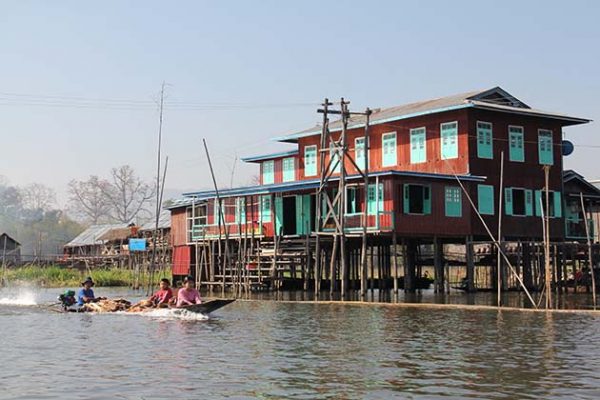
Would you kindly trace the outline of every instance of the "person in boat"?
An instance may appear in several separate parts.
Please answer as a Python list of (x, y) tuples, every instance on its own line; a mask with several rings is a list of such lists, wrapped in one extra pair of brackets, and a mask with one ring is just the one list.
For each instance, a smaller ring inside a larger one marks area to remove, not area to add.
[(173, 293), (170, 287), (170, 283), (169, 279), (162, 278), (159, 285), (160, 289), (150, 297), (149, 301), (152, 302), (153, 306), (158, 308), (162, 308), (167, 306), (173, 297)]
[(94, 283), (91, 277), (87, 277), (82, 283), (82, 287), (79, 291), (77, 295), (77, 302), (78, 306), (82, 306), (85, 304), (96, 302), (105, 298), (101, 297), (95, 297), (93, 289)]
[(181, 307), (189, 305), (200, 304), (202, 303), (199, 292), (195, 287), (195, 282), (193, 277), (187, 276), (184, 280), (183, 287), (178, 290), (177, 298), (176, 307)]

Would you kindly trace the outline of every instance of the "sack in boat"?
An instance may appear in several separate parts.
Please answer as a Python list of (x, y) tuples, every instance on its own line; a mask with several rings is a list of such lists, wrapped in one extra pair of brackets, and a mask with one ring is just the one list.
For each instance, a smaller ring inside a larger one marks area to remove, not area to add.
[(99, 312), (97, 313), (110, 312), (125, 311), (129, 309), (131, 305), (131, 303), (125, 299), (120, 298), (116, 299), (110, 299), (100, 300), (96, 302), (84, 304), (80, 309), (80, 311), (87, 312)]

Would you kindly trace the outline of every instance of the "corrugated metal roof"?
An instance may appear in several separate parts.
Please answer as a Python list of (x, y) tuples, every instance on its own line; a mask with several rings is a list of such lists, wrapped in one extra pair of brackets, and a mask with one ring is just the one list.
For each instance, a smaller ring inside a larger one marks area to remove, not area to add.
[[(275, 193), (279, 193), (291, 190), (299, 191), (318, 188), (320, 183), (319, 179), (297, 181), (267, 185), (243, 187), (230, 189), (219, 190), (219, 196), (225, 198), (244, 195), (251, 195)], [(214, 198), (216, 194), (214, 190), (193, 192), (183, 194), (184, 198), (178, 199), (172, 202), (168, 209), (174, 209), (187, 206)], [(430, 173), (424, 173), (409, 171), (382, 171), (369, 174), (370, 177), (385, 176), (394, 176), (417, 177), (433, 179), (437, 179), (452, 180), (456, 179), (454, 175)], [(460, 180), (471, 181), (483, 181), (487, 178), (483, 176), (467, 175), (459, 175)], [(348, 180), (355, 180), (363, 177), (358, 174), (346, 176)], [(340, 178), (332, 176), (331, 181), (335, 181)]]
[[(475, 91), (423, 101), (373, 111), (370, 118), (370, 126), (413, 117), (467, 108), (491, 109), (498, 111), (540, 116), (559, 119), (576, 124), (591, 122), (589, 120), (530, 108), (530, 107), (499, 87), (481, 91)], [(274, 138), (277, 141), (295, 143), (297, 139), (321, 133), (322, 127), (318, 125), (308, 129), (288, 135)], [(366, 120), (364, 116), (354, 115), (349, 119), (348, 128), (357, 128), (364, 127)], [(341, 120), (330, 122), (329, 128), (332, 132), (341, 130)]]
[[(158, 229), (167, 229), (171, 227), (171, 216), (169, 210), (161, 210), (159, 216), (159, 220)], [(155, 219), (146, 223), (141, 226), (141, 230), (144, 231), (154, 230), (156, 224)]]
[(121, 224), (113, 224), (93, 225), (88, 228), (80, 234), (75, 238), (65, 245), (65, 247), (78, 247), (82, 246), (102, 244), (104, 242), (98, 238), (101, 237), (111, 230), (116, 229), (127, 228), (128, 224), (123, 223)]
[(282, 152), (267, 154), (255, 156), (245, 157), (241, 158), (241, 161), (246, 162), (257, 162), (265, 160), (273, 159), (277, 158), (293, 156), (298, 154), (299, 153), (298, 149), (294, 149), (296, 150), (293, 150)]

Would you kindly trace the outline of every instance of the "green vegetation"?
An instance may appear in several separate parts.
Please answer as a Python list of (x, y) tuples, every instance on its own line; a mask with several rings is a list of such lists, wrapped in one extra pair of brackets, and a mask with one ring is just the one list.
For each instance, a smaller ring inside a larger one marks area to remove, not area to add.
[(21, 267), (6, 269), (4, 280), (10, 284), (26, 284), (44, 287), (79, 287), (84, 278), (91, 275), (97, 286), (129, 286), (133, 282), (134, 276), (134, 272), (130, 270), (114, 268), (104, 269), (95, 269), (90, 272), (85, 270), (81, 271), (77, 269), (57, 266), (37, 266), (30, 265)]

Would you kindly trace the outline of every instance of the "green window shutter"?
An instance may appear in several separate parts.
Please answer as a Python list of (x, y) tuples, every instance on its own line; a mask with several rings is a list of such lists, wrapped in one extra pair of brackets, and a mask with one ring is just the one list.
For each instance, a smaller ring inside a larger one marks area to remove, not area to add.
[(235, 207), (236, 205), (235, 214), (235, 223), (245, 223), (246, 221), (245, 199), (246, 198), (236, 198)]
[(458, 122), (452, 122), (450, 123), (445, 123), (441, 124), (440, 130), (441, 134), (441, 159), (452, 159), (458, 157)]
[(535, 215), (537, 216), (541, 216), (542, 214), (542, 209), (541, 198), (542, 200), (541, 192), (540, 190), (536, 190), (535, 193), (535, 211), (536, 209)]
[(341, 162), (340, 157), (338, 153), (334, 151), (334, 144), (330, 142), (330, 149), (329, 153), (331, 162), (330, 167), (335, 172), (339, 173), (341, 169)]
[(281, 197), (275, 197), (275, 230), (276, 230), (275, 234), (277, 235), (281, 234), (283, 225), (283, 198)]
[(538, 147), (539, 163), (543, 165), (553, 165), (553, 150), (552, 135), (552, 131), (539, 129), (538, 134)]
[(377, 194), (375, 190), (375, 185), (370, 183), (368, 191), (367, 206), (367, 214), (370, 215), (375, 215), (376, 212), (377, 214)]
[(364, 170), (366, 165), (365, 148), (365, 139), (364, 137), (360, 137), (355, 139), (355, 162), (357, 166), (363, 170)]
[(274, 183), (274, 160), (269, 160), (271, 161), (267, 161), (263, 162), (262, 167), (263, 168), (262, 173), (263, 173), (262, 180), (263, 184), (265, 185)]
[(303, 201), (302, 199), (303, 209), (303, 215), (304, 219), (303, 224), (304, 234), (309, 233), (311, 229), (311, 210), (312, 212), (311, 203), (311, 195), (303, 195)]
[(478, 209), (480, 214), (487, 215), (494, 215), (494, 187), (490, 185), (478, 185)]
[(416, 129), (411, 129), (410, 134), (410, 160), (411, 164), (426, 162), (426, 132), (425, 128), (418, 128)]
[(295, 205), (296, 227), (296, 234), (301, 235), (305, 233), (304, 230), (305, 229), (304, 224), (304, 219), (303, 196), (301, 195), (296, 195), (295, 197), (296, 199)]
[(524, 161), (524, 150), (523, 127), (511, 126), (509, 128), (509, 161), (522, 162)]
[(477, 153), (479, 158), (493, 159), (493, 141), (492, 124), (485, 122), (477, 122)]
[(284, 158), (282, 162), (283, 166), (282, 168), (283, 170), (283, 182), (290, 182), (295, 180), (295, 159), (292, 157), (288, 158)]
[(432, 213), (431, 212), (431, 190), (430, 186), (423, 186), (423, 214), (427, 215)]
[(403, 193), (404, 191), (403, 200), (403, 211), (405, 214), (409, 214), (410, 210), (410, 205), (409, 188), (410, 184), (404, 184), (403, 187)]
[(385, 167), (394, 166), (397, 164), (396, 143), (396, 133), (394, 132), (392, 133), (386, 133), (382, 135), (382, 166)]
[(533, 194), (532, 190), (525, 190), (525, 206), (526, 216), (532, 216), (533, 214)]
[(345, 210), (346, 214), (354, 214), (358, 212), (357, 208), (356, 197), (356, 188), (352, 187), (348, 187), (346, 193), (346, 202), (347, 206)]
[(445, 187), (445, 215), (448, 217), (462, 217), (462, 204), (461, 187)]
[(315, 145), (310, 146), (306, 146), (304, 150), (304, 173), (305, 177), (313, 176), (317, 175), (317, 149)]
[(262, 196), (261, 199), (261, 221), (264, 222), (271, 222), (271, 200), (270, 196), (266, 195), (268, 196)]
[(512, 188), (505, 188), (505, 194), (504, 192), (505, 202), (505, 211), (506, 215), (513, 215), (513, 206), (512, 195), (513, 193)]
[(553, 191), (554, 211), (554, 217), (561, 218), (562, 216), (562, 199), (561, 192), (557, 191)]

